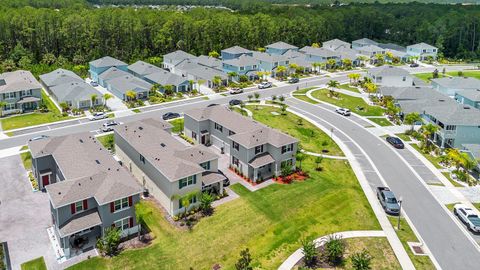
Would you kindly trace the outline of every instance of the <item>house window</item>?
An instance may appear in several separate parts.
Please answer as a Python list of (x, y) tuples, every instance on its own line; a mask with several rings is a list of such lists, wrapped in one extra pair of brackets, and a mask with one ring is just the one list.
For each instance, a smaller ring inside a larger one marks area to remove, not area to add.
[(201, 163), (200, 165), (203, 169), (208, 170), (210, 170), (210, 161), (206, 161), (208, 162)]
[(114, 226), (115, 224), (115, 228), (117, 228), (123, 231), (128, 229), (130, 228), (130, 224), (129, 223), (130, 217), (126, 217), (126, 218), (116, 221), (115, 220)]
[(456, 130), (456, 126), (454, 125), (447, 125), (446, 128), (446, 130), (451, 130), (452, 131)]
[(221, 132), (223, 131), (223, 126), (217, 123), (215, 123), (215, 129)]
[(12, 110), (16, 109), (16, 104), (14, 103), (9, 103), (4, 106), (4, 110), (9, 111), (7, 110)]
[[(197, 200), (196, 196), (192, 196), (194, 197), (190, 198), (189, 203), (190, 201), (190, 205), (196, 203), (197, 201)], [(180, 198), (179, 203), (179, 208), (183, 208), (182, 200)]]
[(192, 138), (195, 140), (197, 140), (197, 136), (196, 132), (193, 132), (192, 130)]
[(291, 159), (287, 159), (289, 160), (285, 160), (281, 162), (281, 166), (282, 168), (288, 166), (290, 166), (290, 168), (293, 164), (293, 160)]
[(125, 198), (118, 200), (114, 202), (114, 210), (115, 212), (129, 207), (129, 203), (128, 198)]
[(229, 131), (229, 136), (235, 135), (236, 133), (230, 130)]
[(235, 142), (232, 143), (234, 149), (238, 151), (239, 149), (239, 144)]
[(234, 156), (232, 156), (232, 164), (238, 166), (239, 166), (239, 162), (238, 158), (237, 158)]
[(259, 145), (261, 146), (256, 146), (255, 149), (255, 155), (261, 153), (265, 152), (264, 151), (264, 145)]
[(253, 69), (257, 69), (257, 65), (253, 65)]
[(406, 77), (404, 76), (402, 79), (402, 81), (406, 81)]
[(179, 189), (181, 189), (188, 186), (196, 184), (196, 175), (192, 175), (192, 176), (187, 177), (180, 180), (179, 181)]
[(433, 48), (433, 52), (436, 52), (438, 50), (434, 49)]
[(282, 152), (281, 150), (282, 154), (283, 154), (287, 152), (289, 152), (293, 151), (293, 144), (288, 144), (290, 145), (286, 145), (282, 146)]
[(84, 210), (83, 205), (83, 201), (78, 201), (80, 202), (76, 202), (75, 205), (75, 211), (76, 213), (80, 212)]
[(10, 99), (15, 98), (16, 95), (15, 92), (9, 92), (4, 94), (4, 99)]
[(240, 67), (240, 70), (243, 71), (245, 70), (245, 67), (241, 66), (243, 67)]
[(383, 82), (382, 81), (382, 77), (376, 77), (376, 81), (379, 83)]
[(140, 160), (144, 165), (145, 163), (145, 157), (142, 155), (140, 155)]
[(23, 90), (18, 93), (20, 93), (20, 97), (22, 97), (26, 95), (26, 91), (24, 90)]

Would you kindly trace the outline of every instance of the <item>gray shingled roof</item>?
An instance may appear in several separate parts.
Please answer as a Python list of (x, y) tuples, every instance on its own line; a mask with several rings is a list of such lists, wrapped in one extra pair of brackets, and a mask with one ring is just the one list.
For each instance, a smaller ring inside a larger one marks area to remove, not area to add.
[(145, 80), (146, 79), (150, 80), (158, 84), (163, 86), (168, 85), (172, 85), (177, 86), (188, 81), (187, 78), (181, 76), (167, 71), (162, 69), (160, 72), (156, 72), (145, 76)]
[(234, 59), (224, 60), (223, 63), (234, 66), (239, 67), (246, 66), (250, 66), (257, 65), (258, 63), (257, 59), (251, 56), (247, 55), (242, 55), (239, 57)]
[(198, 64), (196, 61), (192, 60), (185, 60), (177, 66), (177, 69), (181, 70), (187, 73), (192, 75), (203, 79), (212, 81), (216, 75), (222, 78), (222, 80), (226, 80), (228, 78), (227, 74), (226, 74), (221, 70), (209, 67)]
[(197, 63), (201, 65), (209, 67), (218, 69), (222, 69), (222, 61), (219, 59), (213, 57), (202, 55), (200, 55), (200, 56), (196, 58)]
[(437, 48), (433, 46), (423, 42), (419, 43), (407, 46), (409, 47), (421, 49), (437, 49)]
[(100, 73), (99, 78), (105, 81), (118, 77), (131, 75), (131, 74), (123, 70), (119, 69), (115, 67), (111, 67), (101, 74)]
[(286, 52), (282, 55), (291, 59), (293, 58), (297, 58), (302, 57), (300, 58), (305, 58), (305, 54), (301, 52), (292, 50), (290, 50)]
[(249, 50), (239, 46), (235, 46), (228, 48), (221, 51), (222, 52), (233, 54), (242, 54), (249, 53), (253, 52)]
[(353, 49), (344, 47), (340, 47), (336, 50), (334, 50), (338, 53), (339, 53), (341, 58), (344, 59), (356, 60), (357, 59), (359, 55), (357, 51)]
[(97, 67), (106, 67), (120, 66), (124, 66), (128, 65), (124, 62), (115, 58), (109, 56), (105, 56), (105, 57), (100, 58), (90, 62), (90, 65)]
[(254, 168), (258, 168), (262, 166), (267, 165), (276, 161), (275, 160), (269, 153), (265, 153), (257, 156), (249, 162), (249, 165), (253, 167)]
[(272, 145), (278, 147), (291, 143), (297, 142), (298, 140), (290, 136), (271, 128), (245, 117), (222, 106), (213, 106), (211, 107), (194, 109), (184, 113), (187, 115), (198, 121), (210, 120), (219, 124), (236, 133), (228, 138), (248, 148), (267, 143)]
[(36, 89), (40, 89), (42, 88), (41, 84), (37, 81), (30, 71), (20, 70), (15, 71), (3, 73), (4, 74), (0, 74), (0, 93), (4, 93), (20, 91), (25, 90)]
[(441, 122), (445, 124), (455, 125), (470, 126), (480, 126), (480, 110), (473, 108), (470, 106), (456, 103), (455, 106), (443, 107), (445, 106), (435, 106), (427, 105), (424, 109), (425, 113), (431, 115)]
[(382, 66), (373, 68), (368, 70), (367, 72), (372, 75), (377, 76), (387, 77), (390, 76), (407, 76), (410, 74), (407, 70), (393, 66), (388, 65), (386, 66)]
[(376, 45), (379, 43), (377, 42), (376, 42), (370, 39), (366, 38), (361, 38), (363, 39), (359, 39), (352, 42), (353, 43), (357, 43), (367, 45)]
[(448, 97), (437, 91), (428, 86), (424, 87), (391, 87), (383, 86), (379, 88), (379, 93), (384, 96), (390, 96), (397, 100), (413, 100), (428, 99), (432, 100), (437, 99), (447, 99)]
[(66, 83), (75, 82), (85, 82), (82, 78), (72, 71), (59, 68), (49, 73), (43, 74), (39, 76), (41, 81), (48, 87), (50, 87)]
[(219, 157), (203, 145), (187, 146), (172, 136), (166, 129), (171, 128), (171, 124), (162, 120), (149, 118), (131, 123), (115, 128), (115, 132), (125, 140), (171, 182), (196, 174), (201, 173), (205, 171), (199, 164), (217, 159)]
[(339, 53), (325, 48), (315, 48), (310, 46), (306, 46), (302, 48), (301, 47), (300, 51), (305, 53), (306, 54), (318, 56), (323, 57), (339, 57), (340, 55)]
[(406, 48), (402, 46), (392, 43), (378, 43), (377, 46), (381, 48), (386, 49), (402, 52), (406, 52)]
[(81, 231), (85, 229), (91, 228), (102, 224), (102, 222), (98, 212), (98, 208), (93, 208), (73, 216), (63, 224), (59, 228), (60, 236), (63, 237), (74, 234)]
[(347, 42), (334, 38), (336, 39), (329, 40), (322, 43), (323, 47), (332, 47), (333, 50), (335, 50), (341, 47), (348, 48), (350, 48), (351, 44)]
[(357, 50), (371, 53), (375, 52), (384, 51), (386, 50), (375, 45), (368, 45), (363, 47), (357, 49)]
[(153, 85), (147, 82), (132, 75), (126, 75), (128, 76), (117, 77), (109, 80), (108, 83), (110, 86), (121, 93), (125, 94), (127, 91), (132, 90), (136, 92), (143, 92), (150, 91)]
[(271, 54), (260, 52), (254, 52), (252, 57), (258, 61), (259, 61), (271, 63), (286, 61), (288, 60), (288, 57), (284, 55), (279, 55)]
[(141, 192), (141, 188), (130, 173), (116, 162), (106, 149), (98, 142), (94, 136), (87, 132), (65, 136), (55, 137), (42, 140), (33, 141), (28, 143), (33, 158), (48, 156), (52, 156), (66, 180), (49, 185), (46, 188), (53, 205), (56, 208), (85, 199), (93, 197), (100, 206), (115, 200), (137, 194)]
[[(461, 90), (455, 93), (469, 99), (472, 101), (476, 102), (480, 102), (480, 89), (467, 89), (465, 90)], [(480, 85), (479, 86), (480, 88)]]
[(272, 44), (267, 45), (266, 48), (271, 48), (284, 50), (282, 49), (297, 49), (299, 48), (295, 46), (284, 42), (283, 41), (279, 41)]
[(480, 80), (475, 78), (469, 77), (459, 77), (456, 76), (452, 77), (448, 77), (433, 79), (431, 81), (438, 84), (439, 85), (446, 88), (461, 89), (478, 89), (480, 86)]
[(179, 50), (163, 55), (164, 59), (166, 58), (177, 61), (181, 61), (187, 59), (193, 59), (197, 57), (193, 55), (188, 53), (181, 50)]
[(392, 53), (393, 56), (401, 58), (408, 56), (408, 55), (405, 51), (401, 51), (392, 49), (386, 49), (386, 52), (388, 52)]
[(59, 102), (79, 100), (90, 100), (92, 95), (97, 95), (97, 98), (102, 98), (102, 93), (97, 90), (89, 84), (83, 81), (79, 82), (74, 82), (66, 83), (50, 87), (50, 90), (55, 96)]
[(157, 72), (162, 71), (162, 69), (154, 65), (147, 63), (143, 61), (138, 61), (128, 66), (128, 70), (137, 74), (141, 76), (143, 76)]
[(207, 186), (212, 184), (220, 182), (226, 179), (226, 176), (218, 172), (213, 172), (209, 171), (202, 174), (202, 180), (203, 184)]

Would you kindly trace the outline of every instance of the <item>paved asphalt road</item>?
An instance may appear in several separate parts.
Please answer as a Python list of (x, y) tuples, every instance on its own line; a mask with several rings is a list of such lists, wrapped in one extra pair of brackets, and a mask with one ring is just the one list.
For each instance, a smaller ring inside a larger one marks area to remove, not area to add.
[[(421, 179), (416, 176), (408, 165), (397, 155), (396, 151), (409, 151), (405, 149), (401, 150), (395, 149), (384, 143), (381, 138), (374, 135), (362, 127), (355, 124), (350, 120), (333, 112), (331, 107), (323, 104), (315, 105), (295, 99), (289, 99), (287, 103), (290, 109), (298, 111), (319, 122), (324, 121), (333, 125), (338, 130), (342, 131), (361, 147), (374, 164), (389, 186), (395, 193), (397, 197), (403, 197), (404, 202), (402, 206), (423, 239), (442, 268), (459, 270), (464, 269), (480, 269), (480, 253), (476, 246), (464, 233), (461, 228), (443, 208), (423, 184)], [(370, 183), (372, 187), (381, 185), (376, 178), (366, 178), (370, 181), (375, 179)]]

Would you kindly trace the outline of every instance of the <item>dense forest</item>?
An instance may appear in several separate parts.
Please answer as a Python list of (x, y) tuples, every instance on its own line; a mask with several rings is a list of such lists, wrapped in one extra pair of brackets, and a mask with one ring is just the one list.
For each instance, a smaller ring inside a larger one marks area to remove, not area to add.
[(112, 7), (96, 8), (80, 0), (4, 0), (5, 4), (0, 9), (0, 60), (4, 71), (17, 67), (27, 68), (38, 63), (50, 66), (80, 65), (98, 57), (109, 55), (128, 61), (157, 57), (179, 48), (194, 54), (202, 54), (236, 45), (254, 49), (279, 40), (302, 46), (335, 38), (351, 41), (362, 37), (366, 37), (385, 42), (392, 42), (404, 45), (422, 41), (438, 46), (445, 57), (469, 60), (480, 59), (480, 6), (441, 5), (413, 3), (405, 4), (354, 4), (334, 7), (326, 6), (303, 7), (267, 5), (255, 5), (246, 10), (232, 12), (227, 10), (198, 8), (187, 11), (164, 11), (146, 8), (116, 8)]

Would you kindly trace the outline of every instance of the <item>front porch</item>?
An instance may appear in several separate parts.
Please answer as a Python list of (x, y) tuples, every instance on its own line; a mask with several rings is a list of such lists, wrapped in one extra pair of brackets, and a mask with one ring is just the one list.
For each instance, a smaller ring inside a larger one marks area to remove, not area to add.
[(276, 169), (275, 166), (275, 161), (271, 155), (267, 153), (257, 156), (248, 163), (248, 177), (255, 183), (264, 181), (274, 177)]
[(214, 172), (208, 171), (210, 172), (204, 172), (202, 175), (202, 192), (206, 192), (211, 194), (214, 195), (223, 195), (224, 191), (224, 181), (228, 178), (220, 172)]

